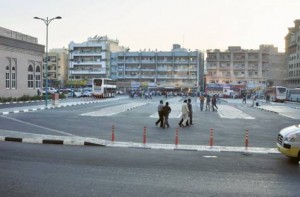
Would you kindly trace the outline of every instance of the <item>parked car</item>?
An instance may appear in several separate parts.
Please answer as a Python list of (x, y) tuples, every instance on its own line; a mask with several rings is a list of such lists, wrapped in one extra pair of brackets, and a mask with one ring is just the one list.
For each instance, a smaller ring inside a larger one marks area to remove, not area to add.
[(86, 90), (82, 93), (82, 97), (91, 97), (92, 96), (92, 92), (88, 90)]
[(119, 91), (121, 90), (117, 91), (116, 90), (116, 94), (121, 95), (123, 94), (123, 91)]
[(57, 89), (56, 89), (52, 87), (47, 87), (49, 88), (43, 88), (43, 95), (46, 94), (46, 89), (47, 91), (48, 94), (52, 94), (57, 93)]
[(300, 124), (296, 125), (293, 125), (285, 128), (280, 131), (278, 135), (277, 146), (278, 150), (283, 154), (291, 158), (294, 158), (300, 161)]

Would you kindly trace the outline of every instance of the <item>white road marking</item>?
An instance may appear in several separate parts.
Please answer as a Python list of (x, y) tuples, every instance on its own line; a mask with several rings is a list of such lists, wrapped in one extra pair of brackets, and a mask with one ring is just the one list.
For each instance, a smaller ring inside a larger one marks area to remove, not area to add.
[(250, 116), (249, 115), (234, 107), (227, 105), (219, 105), (218, 108), (218, 112), (221, 118), (234, 119), (255, 119), (254, 117)]
[(99, 110), (82, 114), (80, 115), (85, 116), (110, 116), (123, 112), (130, 110), (134, 108), (140, 107), (145, 105), (149, 103), (129, 103), (127, 104), (118, 105), (104, 108), (103, 108)]
[(217, 156), (202, 156), (205, 158), (217, 158)]

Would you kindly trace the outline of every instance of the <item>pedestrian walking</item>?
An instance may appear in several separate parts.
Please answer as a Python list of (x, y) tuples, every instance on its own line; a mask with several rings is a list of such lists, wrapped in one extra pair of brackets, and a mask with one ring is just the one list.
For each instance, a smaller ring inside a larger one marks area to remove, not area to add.
[(217, 103), (220, 104), (221, 104), (220, 95), (218, 94), (216, 95)]
[(208, 93), (206, 96), (206, 111), (210, 111), (210, 105), (211, 99)]
[(165, 127), (169, 128), (170, 126), (168, 122), (168, 118), (170, 113), (171, 113), (171, 107), (170, 107), (168, 102), (166, 102), (165, 107), (164, 105), (163, 109), (164, 123), (163, 128), (167, 128)]
[(246, 94), (244, 94), (243, 97), (242, 103), (246, 103), (247, 97), (246, 99)]
[(159, 118), (156, 122), (155, 125), (156, 123), (156, 127), (160, 122), (160, 127), (163, 127), (163, 100), (160, 100), (160, 102), (157, 108), (158, 110), (158, 114)]
[(252, 102), (251, 107), (254, 107), (255, 105), (256, 100), (256, 96), (254, 94), (252, 97)]
[(212, 111), (217, 111), (218, 109), (217, 104), (216, 106), (217, 100), (216, 95), (213, 95), (211, 103), (212, 103)]
[(40, 96), (41, 94), (40, 89), (37, 89), (37, 95)]
[(200, 102), (200, 110), (203, 111), (204, 104), (205, 98), (203, 94), (201, 94), (199, 98)]
[(183, 125), (187, 126), (189, 125), (188, 123), (189, 115), (189, 111), (187, 103), (187, 100), (184, 100), (184, 103), (182, 104), (181, 113), (181, 119), (179, 123), (179, 126), (185, 126)]
[(193, 125), (192, 120), (192, 114), (193, 116), (192, 112), (193, 114), (192, 109), (191, 99), (189, 98), (187, 103), (189, 111), (189, 125)]

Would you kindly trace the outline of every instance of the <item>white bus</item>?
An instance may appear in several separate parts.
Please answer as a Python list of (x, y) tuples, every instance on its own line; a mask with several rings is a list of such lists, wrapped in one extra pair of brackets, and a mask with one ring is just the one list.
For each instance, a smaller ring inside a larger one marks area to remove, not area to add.
[(282, 86), (273, 86), (271, 87), (267, 87), (266, 92), (267, 101), (268, 100), (274, 102), (282, 102), (286, 101), (287, 95), (287, 88)]
[(92, 95), (98, 98), (104, 98), (115, 97), (117, 88), (116, 83), (117, 82), (113, 80), (108, 78), (92, 78), (88, 83), (88, 87), (91, 87)]
[(300, 88), (293, 88), (295, 89), (290, 89), (288, 90), (288, 94), (287, 99), (290, 101), (295, 101), (299, 102), (300, 100)]

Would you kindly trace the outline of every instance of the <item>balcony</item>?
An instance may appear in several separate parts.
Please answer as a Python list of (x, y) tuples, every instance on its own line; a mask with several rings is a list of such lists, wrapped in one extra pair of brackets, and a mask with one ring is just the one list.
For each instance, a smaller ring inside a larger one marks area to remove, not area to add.
[[(140, 71), (140, 69), (138, 68), (126, 68), (125, 71)], [(123, 67), (122, 69), (118, 69), (118, 71), (123, 71)]]
[(76, 61), (72, 62), (71, 61), (72, 66), (77, 65), (101, 65), (105, 67), (106, 66), (106, 62), (102, 61), (80, 61), (74, 62)]
[(174, 75), (173, 77), (177, 79), (189, 79), (189, 77), (185, 75), (186, 76), (180, 75)]
[(258, 66), (248, 66), (248, 70), (253, 70), (257, 71), (258, 70)]
[(140, 70), (143, 71), (147, 71), (156, 72), (156, 69), (147, 68), (143, 68), (143, 69)]
[(155, 64), (157, 62), (154, 60), (141, 60), (141, 63), (144, 64)]
[(73, 54), (77, 56), (78, 55), (84, 55), (97, 54), (97, 55), (101, 54), (105, 54), (105, 51), (100, 49), (96, 50), (87, 50), (83, 51), (75, 50), (70, 52), (70, 54)]
[(122, 78), (131, 79), (138, 79), (141, 77), (138, 75), (124, 75), (126, 76), (122, 75), (120, 76), (119, 74), (118, 78), (124, 79)]
[(102, 69), (97, 69), (81, 70), (70, 70), (70, 74), (72, 75), (76, 75), (76, 74), (80, 75), (87, 74), (106, 74), (106, 69), (104, 68)]
[(162, 64), (173, 64), (173, 60), (157, 60), (157, 63)]
[(163, 67), (159, 67), (158, 66), (157, 71), (172, 71), (172, 68), (163, 68), (165, 67), (161, 68)]
[(154, 75), (141, 75), (141, 78), (146, 79), (155, 79), (157, 77)]
[(174, 70), (174, 71), (179, 72), (187, 72), (191, 71), (187, 68), (177, 68), (175, 69)]
[(230, 70), (230, 66), (228, 67), (229, 66), (224, 67), (220, 66), (219, 69), (222, 70)]
[(173, 75), (159, 75), (156, 77), (154, 78), (163, 79), (172, 79), (173, 77)]

